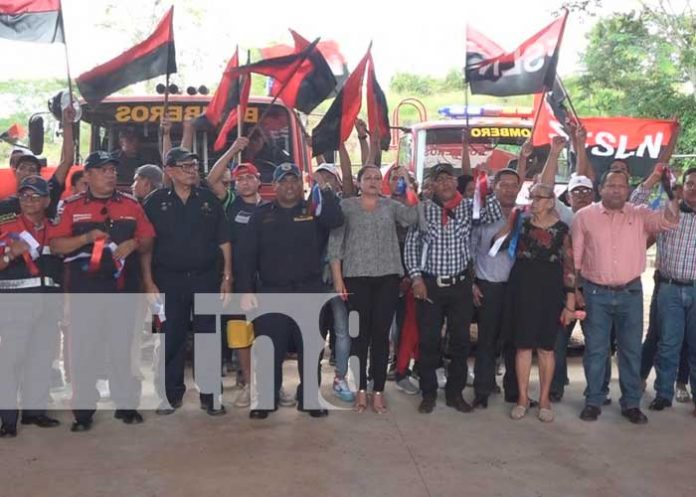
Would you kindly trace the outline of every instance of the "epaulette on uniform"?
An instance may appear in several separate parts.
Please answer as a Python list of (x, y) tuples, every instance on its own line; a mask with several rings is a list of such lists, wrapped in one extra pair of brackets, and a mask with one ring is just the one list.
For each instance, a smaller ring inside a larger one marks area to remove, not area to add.
[(137, 198), (130, 194), (124, 192), (118, 191), (118, 194), (124, 198), (139, 204), (139, 202), (137, 199)]
[(9, 223), (15, 221), (18, 217), (16, 213), (12, 212), (8, 212), (10, 213), (0, 214), (0, 225)]
[(70, 196), (64, 199), (64, 204), (72, 203), (85, 197), (86, 196), (86, 192), (82, 192)]

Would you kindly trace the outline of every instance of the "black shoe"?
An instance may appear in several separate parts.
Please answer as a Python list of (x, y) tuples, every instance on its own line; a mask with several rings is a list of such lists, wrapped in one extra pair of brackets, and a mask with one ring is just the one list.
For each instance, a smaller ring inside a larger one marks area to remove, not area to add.
[(15, 438), (17, 435), (17, 431), (16, 424), (4, 424), (4, 422), (0, 428), (0, 438)]
[(436, 404), (436, 398), (426, 397), (422, 399), (422, 400), (418, 408), (418, 412), (426, 414), (432, 413)]
[(311, 409), (311, 410), (304, 411), (308, 413), (309, 413), (310, 417), (315, 418), (327, 417), (329, 415), (329, 411), (326, 409)]
[(590, 405), (586, 405), (580, 414), (580, 420), (591, 422), (592, 421), (596, 421), (601, 414), (601, 408), (594, 406)]
[(647, 424), (648, 418), (643, 414), (639, 408), (632, 408), (628, 409), (622, 409), (622, 416), (626, 417), (631, 423), (636, 424)]
[(51, 428), (60, 425), (60, 422), (56, 419), (50, 417), (43, 414), (39, 415), (33, 416), (23, 416), (21, 422), (22, 425), (35, 425), (42, 428)]
[(267, 410), (261, 410), (255, 409), (257, 410), (251, 410), (249, 414), (250, 419), (265, 419), (269, 416), (269, 411)]
[(497, 384), (496, 384), (493, 389), (493, 392), (491, 393), (498, 394), (502, 393), (502, 391), (501, 387)]
[(471, 412), (473, 408), (463, 399), (464, 398), (460, 396), (450, 399), (446, 399), (446, 405), (455, 409), (460, 412), (466, 413)]
[(83, 420), (78, 420), (74, 421), (71, 427), (71, 432), (84, 432), (89, 431), (92, 427), (92, 423), (93, 423), (92, 419), (85, 419)]
[(142, 416), (137, 410), (116, 410), (114, 414), (114, 418), (122, 420), (126, 424), (139, 424), (145, 422)]
[(608, 406), (612, 404), (612, 400), (611, 397), (607, 397), (603, 402), (603, 406)]
[(657, 397), (650, 403), (649, 408), (650, 410), (661, 411), (668, 407), (672, 407), (672, 402), (666, 399), (659, 397)]
[(163, 401), (160, 405), (155, 412), (158, 415), (168, 415), (173, 414), (176, 410), (182, 406), (182, 400), (178, 400), (173, 402)]
[(205, 410), (206, 412), (209, 416), (219, 416), (224, 415), (226, 414), (226, 410), (225, 406), (221, 404), (218, 408), (215, 408), (213, 404), (207, 405), (203, 403), (201, 403), (201, 409)]
[(556, 392), (552, 392), (549, 394), (549, 398), (551, 402), (556, 403), (561, 402), (561, 401), (563, 397), (563, 393)]
[(474, 400), (473, 403), (473, 408), (482, 407), (480, 408), (486, 409), (488, 406), (488, 396), (482, 395), (476, 395)]

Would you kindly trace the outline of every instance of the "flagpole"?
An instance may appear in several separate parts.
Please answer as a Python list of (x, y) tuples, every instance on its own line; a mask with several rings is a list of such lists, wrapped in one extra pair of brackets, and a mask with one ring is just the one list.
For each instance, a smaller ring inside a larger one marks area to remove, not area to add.
[(278, 98), (284, 91), (288, 83), (299, 69), (303, 62), (306, 60), (310, 53), (316, 46), (319, 40), (319, 37), (310, 45), (312, 48), (312, 50), (305, 49), (303, 55), (297, 63), (291, 75), (284, 81), (279, 90), (270, 103), (266, 108), (259, 118), (256, 124), (252, 128), (248, 135), (251, 136), (256, 130), (264, 118), (272, 108)]
[(67, 80), (69, 93), (69, 98), (70, 106), (73, 106), (73, 88), (70, 68), (69, 59), (69, 54), (68, 47), (66, 30), (64, 24), (64, 18), (62, 4), (62, 0), (59, 0), (60, 20), (63, 37), (64, 50), (66, 63)]
[(561, 80), (557, 74), (556, 79), (556, 80), (563, 91), (568, 102), (572, 113), (578, 123), (580, 123), (580, 119), (579, 116), (576, 111), (569, 94)]
[[(249, 76), (246, 75), (240, 75), (237, 80), (239, 96), (237, 108), (237, 139), (241, 138), (243, 134), (243, 129), (245, 117), (242, 114), (241, 98), (243, 93), (242, 89), (246, 83), (245, 78)], [(239, 165), (242, 160), (242, 151), (240, 150), (237, 155), (237, 164)], [(247, 50), (247, 66), (250, 62), (250, 50)], [(239, 55), (239, 48), (237, 44), (236, 51)]]

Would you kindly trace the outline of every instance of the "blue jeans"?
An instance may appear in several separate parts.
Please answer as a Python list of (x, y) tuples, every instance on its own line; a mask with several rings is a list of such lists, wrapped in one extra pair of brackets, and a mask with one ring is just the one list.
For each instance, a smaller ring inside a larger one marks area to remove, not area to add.
[(609, 355), (612, 324), (615, 329), (618, 347), (620, 389), (622, 395), (619, 401), (622, 409), (638, 408), (642, 395), (640, 372), (641, 350), (641, 342), (643, 331), (643, 294), (640, 280), (634, 283), (624, 290), (616, 291), (605, 289), (586, 281), (584, 288), (587, 316), (583, 330), (585, 337), (585, 350), (583, 361), (587, 386), (585, 391), (586, 405), (601, 407), (606, 397), (603, 387), (606, 373), (606, 362)]
[[(570, 337), (575, 326), (575, 321), (567, 327), (560, 326), (558, 333), (554, 352), (555, 360), (555, 368), (550, 390), (551, 393), (563, 396), (565, 387), (569, 381), (567, 373), (567, 350)], [(602, 391), (607, 397), (609, 394), (609, 384), (611, 379), (612, 369), (611, 354), (608, 354), (606, 364), (605, 374)], [(584, 330), (584, 322), (580, 322)]]
[(665, 283), (661, 283), (657, 298), (659, 319), (661, 324), (661, 332), (659, 338), (655, 363), (656, 375), (654, 386), (658, 397), (668, 400), (672, 400), (674, 393), (674, 384), (679, 366), (680, 352), (686, 334), (686, 342), (691, 345), (689, 349), (689, 357), (691, 368), (691, 383), (693, 392), (696, 379), (696, 374), (694, 370), (696, 365), (696, 347), (692, 346), (696, 343), (696, 286), (686, 287)]
[(333, 329), (335, 336), (335, 341), (336, 375), (342, 378), (346, 376), (348, 368), (348, 363), (351, 345), (351, 340), (349, 335), (348, 320), (348, 312), (345, 302), (339, 297), (335, 297), (329, 301), (333, 314)]

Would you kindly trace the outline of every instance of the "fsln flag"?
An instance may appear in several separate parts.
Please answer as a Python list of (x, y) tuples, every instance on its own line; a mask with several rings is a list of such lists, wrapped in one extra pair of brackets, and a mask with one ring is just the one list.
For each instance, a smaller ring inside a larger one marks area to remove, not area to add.
[[(569, 120), (574, 120), (576, 116), (572, 116), (566, 105), (568, 96), (558, 77), (554, 81), (551, 91), (534, 95), (534, 107), (535, 111), (539, 116), (534, 118), (537, 125), (533, 131), (532, 142), (533, 146), (542, 146), (550, 143), (546, 123), (553, 123), (553, 126), (562, 132), (565, 137), (571, 135), (567, 125)], [(543, 129), (538, 128), (541, 121)]]
[[(566, 10), (563, 15), (532, 36), (511, 52), (490, 56), (495, 50), (495, 44), (489, 45), (482, 44), (480, 39), (471, 39), (467, 38), (467, 51), (465, 73), (473, 94), (483, 94), (495, 96), (508, 96), (540, 93), (552, 87), (556, 74), (560, 46), (568, 13)], [(479, 52), (474, 51), (478, 47)]]
[(223, 73), (219, 84), (204, 114), (197, 119), (196, 126), (205, 127), (202, 122), (210, 128), (215, 128), (222, 122), (224, 122), (231, 111), (236, 109), (239, 104), (240, 94), (239, 77), (233, 77), (232, 71), (239, 66), (239, 56), (237, 48), (228, 63)]
[(21, 41), (48, 43), (64, 43), (64, 37), (61, 5), (60, 0), (0, 0), (0, 38)]
[(362, 91), (365, 72), (370, 56), (370, 52), (367, 53), (349, 76), (328, 110), (319, 123), (312, 131), (312, 152), (314, 156), (339, 149), (340, 144), (344, 142), (350, 134), (362, 104)]
[(150, 79), (160, 75), (177, 73), (173, 27), (173, 16), (174, 8), (172, 7), (160, 22), (155, 30), (147, 39), (113, 59), (79, 76), (76, 81), (82, 95), (88, 103), (95, 105), (111, 94), (132, 84)]
[(380, 143), (380, 149), (388, 151), (391, 140), (391, 136), (387, 102), (385, 95), (377, 80), (375, 72), (373, 59), (371, 53), (369, 53), (369, 61), (367, 73), (367, 89), (366, 94), (367, 98), (368, 118), (368, 123), (369, 129), (373, 132), (379, 131)]

